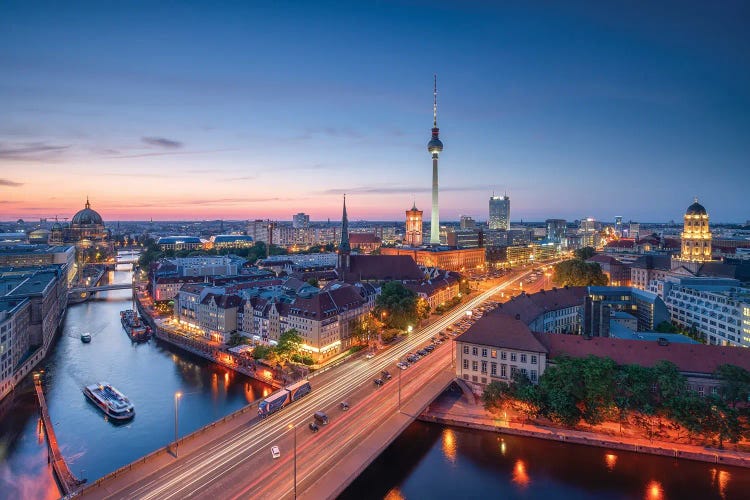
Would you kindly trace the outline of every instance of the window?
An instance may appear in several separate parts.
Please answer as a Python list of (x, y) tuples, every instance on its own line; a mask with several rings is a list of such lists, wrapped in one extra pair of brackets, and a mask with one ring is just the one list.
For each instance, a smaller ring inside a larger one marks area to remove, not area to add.
[(481, 379), (481, 383), (484, 384), (488, 383), (487, 382), (487, 378), (486, 377), (482, 377)]
[(472, 371), (478, 371), (478, 362), (476, 361), (472, 361)]
[(718, 387), (714, 386), (711, 389), (711, 394), (713, 395), (717, 395), (718, 393)]
[(491, 351), (491, 358), (497, 358), (497, 350), (493, 349)]
[(517, 357), (516, 353), (514, 352), (512, 352), (511, 355), (511, 361), (514, 362), (516, 361)]
[(463, 348), (463, 353), (465, 354), (469, 354), (469, 347), (468, 345), (464, 345)]
[(478, 354), (478, 348), (476, 347), (472, 347), (472, 355), (477, 356)]
[(520, 357), (520, 362), (522, 363), (526, 363), (527, 359), (527, 355), (525, 354), (521, 354)]
[(506, 364), (502, 364), (501, 367), (501, 377), (503, 378), (507, 378), (507, 366)]
[(491, 373), (490, 371), (491, 376), (497, 376), (497, 363), (493, 362), (492, 364), (491, 362)]
[(477, 376), (475, 375), (472, 376), (472, 381), (475, 382), (479, 381), (478, 380)]
[(704, 386), (698, 386), (698, 392), (699, 396), (703, 397), (705, 395)]
[(537, 380), (537, 371), (535, 370), (531, 370), (530, 374), (531, 372), (530, 378), (532, 382), (536, 382)]
[(487, 348), (483, 348), (482, 351), (482, 357), (487, 357), (488, 353), (488, 349)]
[(481, 361), (481, 372), (486, 374), (487, 372), (487, 361)]
[(517, 367), (513, 365), (511, 365), (510, 375), (512, 379), (514, 377), (517, 371)]
[(501, 351), (501, 360), (506, 360), (507, 356), (507, 353), (505, 351)]
[(469, 368), (469, 363), (468, 359), (464, 359), (463, 362), (463, 368), (464, 370), (468, 370)]
[(531, 355), (531, 362), (532, 364), (536, 364), (537, 362), (537, 356), (535, 355)]

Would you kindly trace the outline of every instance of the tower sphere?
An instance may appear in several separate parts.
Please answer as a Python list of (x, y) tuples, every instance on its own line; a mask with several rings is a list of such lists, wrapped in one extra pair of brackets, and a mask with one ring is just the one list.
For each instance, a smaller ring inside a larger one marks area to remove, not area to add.
[(433, 137), (428, 143), (427, 148), (429, 152), (434, 154), (442, 152), (443, 148), (443, 143), (438, 137), (434, 136)]

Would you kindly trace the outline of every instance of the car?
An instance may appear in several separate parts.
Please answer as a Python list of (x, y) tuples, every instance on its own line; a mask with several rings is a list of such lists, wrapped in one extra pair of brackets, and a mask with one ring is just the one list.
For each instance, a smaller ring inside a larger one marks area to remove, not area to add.
[(435, 348), (435, 346), (433, 345), (429, 345), (424, 348), (427, 352), (432, 352)]
[(417, 354), (423, 357), (427, 355), (429, 353), (423, 349), (419, 349), (421, 350), (417, 351)]
[(406, 358), (408, 362), (412, 363), (416, 363), (418, 360), (417, 356), (411, 355)]
[(396, 366), (400, 369), (402, 370), (406, 370), (408, 368), (408, 364), (407, 364), (403, 362), (398, 362)]
[(309, 425), (309, 429), (313, 432), (318, 432), (319, 428), (319, 426), (314, 422), (310, 422)]
[(375, 355), (375, 353), (373, 352), (369, 352), (365, 355), (366, 359), (372, 359)]
[(384, 370), (381, 372), (381, 376), (386, 380), (390, 380), (392, 377), (392, 376), (388, 371)]
[(273, 460), (274, 459), (280, 458), (280, 450), (278, 446), (275, 445), (271, 447), (271, 452)]
[(437, 341), (437, 337), (436, 336), (432, 336), (431, 339), (432, 342), (436, 342)]
[(383, 379), (377, 378), (374, 381), (374, 385), (378, 387), (382, 386), (384, 383)]
[(348, 402), (344, 401), (340, 403), (340, 408), (342, 411), (346, 411), (349, 410), (350, 406)]
[(329, 420), (327, 415), (325, 412), (321, 411), (316, 411), (313, 416), (314, 419), (318, 424), (323, 425), (327, 425)]

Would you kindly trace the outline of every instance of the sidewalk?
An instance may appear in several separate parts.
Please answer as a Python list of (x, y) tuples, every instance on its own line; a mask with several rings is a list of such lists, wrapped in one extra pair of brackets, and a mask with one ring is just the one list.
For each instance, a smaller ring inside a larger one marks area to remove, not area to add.
[(645, 453), (750, 468), (750, 453), (728, 450), (722, 450), (700, 446), (628, 437), (618, 437), (590, 432), (515, 422), (505, 417), (494, 418), (480, 405), (467, 405), (464, 399), (453, 400), (442, 396), (420, 415), (419, 420), (461, 427), (537, 438), (641, 453)]

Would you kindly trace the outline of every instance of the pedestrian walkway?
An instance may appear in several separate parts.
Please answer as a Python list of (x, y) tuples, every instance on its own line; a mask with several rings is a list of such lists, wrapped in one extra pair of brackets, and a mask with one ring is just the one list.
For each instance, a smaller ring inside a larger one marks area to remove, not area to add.
[(68, 466), (60, 450), (48, 412), (42, 386), (38, 376), (35, 375), (34, 383), (38, 401), (40, 406), (40, 414), (47, 439), (48, 447), (48, 460), (51, 464), (55, 473), (64, 495), (68, 495), (76, 491), (80, 485), (86, 482), (75, 477)]
[(723, 450), (694, 445), (623, 436), (615, 436), (577, 430), (543, 426), (527, 423), (507, 413), (499, 416), (494, 416), (485, 410), (481, 404), (473, 405), (466, 404), (464, 399), (444, 395), (439, 398), (424, 412), (420, 415), (419, 420), (455, 426), (578, 444), (679, 458), (743, 467), (750, 467), (750, 453), (731, 450)]

